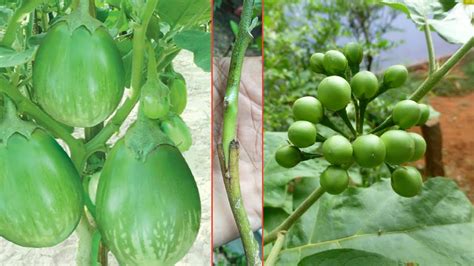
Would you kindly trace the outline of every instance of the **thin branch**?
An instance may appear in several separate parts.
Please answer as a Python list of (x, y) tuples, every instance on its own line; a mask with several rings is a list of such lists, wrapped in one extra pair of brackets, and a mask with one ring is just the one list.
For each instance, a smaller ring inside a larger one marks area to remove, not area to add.
[(288, 218), (271, 232), (267, 235), (264, 235), (264, 245), (271, 243), (275, 241), (280, 231), (284, 231), (290, 229), (291, 226), (314, 204), (325, 192), (322, 187), (319, 187), (314, 191), (307, 197)]
[(253, 233), (243, 201), (240, 188), (239, 165), (239, 145), (237, 141), (232, 141), (230, 144), (230, 150), (229, 167), (227, 170), (224, 157), (223, 147), (219, 144), (218, 152), (221, 169), (224, 169), (222, 173), (223, 179), (229, 202), (235, 221), (241, 237), (248, 265), (260, 265), (261, 261), (259, 255), (259, 245), (255, 239)]
[[(467, 42), (457, 51), (438, 69), (429, 76), (418, 88), (409, 98), (409, 99), (417, 102), (423, 98), (454, 66), (474, 47), (474, 37), (473, 37)], [(370, 133), (375, 133), (383, 130), (394, 125), (391, 114), (387, 119), (374, 129)]]
[(268, 266), (273, 266), (277, 262), (278, 256), (283, 246), (285, 238), (287, 231), (280, 231), (278, 233), (276, 241), (269, 255), (269, 256), (265, 262), (265, 265)]
[(431, 33), (430, 26), (426, 18), (425, 19), (424, 30), (426, 41), (428, 53), (429, 63), (429, 72), (430, 76), (436, 69), (437, 68), (436, 63), (435, 51), (434, 48)]
[(224, 111), (223, 124), (222, 141), (226, 163), (229, 159), (229, 145), (237, 136), (238, 100), (241, 76), (243, 62), (247, 48), (251, 40), (252, 40), (251, 29), (252, 18), (253, 14), (254, 0), (244, 0), (241, 18), (239, 25), (239, 29), (232, 53), (224, 100)]

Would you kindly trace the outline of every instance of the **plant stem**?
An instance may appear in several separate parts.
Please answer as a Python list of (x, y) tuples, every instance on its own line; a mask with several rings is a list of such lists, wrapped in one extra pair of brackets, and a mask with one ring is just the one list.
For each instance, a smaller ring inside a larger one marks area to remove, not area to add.
[(224, 101), (224, 115), (223, 122), (222, 143), (224, 151), (225, 161), (227, 164), (229, 160), (229, 145), (237, 136), (238, 100), (242, 67), (243, 62), (246, 50), (253, 37), (250, 32), (254, 5), (254, 0), (244, 0), (241, 18), (239, 25), (239, 28), (236, 40), (233, 48), (228, 76)]
[(91, 254), (91, 258), (90, 265), (93, 266), (100, 265), (99, 260), (99, 255), (98, 257), (101, 239), (101, 235), (97, 229), (96, 232), (95, 230), (92, 237)]
[(261, 261), (259, 255), (259, 245), (255, 239), (253, 233), (243, 201), (240, 188), (239, 165), (239, 145), (237, 141), (233, 140), (230, 144), (230, 149), (229, 168), (226, 167), (223, 151), (223, 147), (219, 145), (218, 152), (221, 169), (225, 169), (222, 173), (224, 183), (231, 209), (243, 243), (245, 253), (247, 260), (247, 265), (261, 265)]
[(269, 255), (269, 256), (265, 262), (265, 265), (268, 266), (274, 266), (278, 258), (278, 256), (283, 246), (285, 238), (287, 231), (281, 231), (279, 232), (278, 232), (276, 241)]
[[(474, 45), (474, 37), (473, 37), (467, 42), (457, 51), (438, 69), (429, 76), (417, 89), (409, 98), (409, 99), (417, 102), (425, 96), (456, 64), (458, 62), (470, 51)], [(390, 115), (387, 119), (374, 129), (370, 132), (375, 133), (383, 130), (394, 125)]]
[(21, 7), (17, 8), (11, 17), (4, 35), (1, 44), (4, 46), (11, 47), (15, 40), (16, 36), (17, 29), (21, 26), (21, 22), (26, 15), (31, 12), (45, 0), (30, 0), (28, 1), (22, 1)]
[(87, 217), (85, 211), (76, 229), (77, 234), (79, 239), (79, 243), (76, 257), (76, 261), (77, 265), (82, 266), (89, 266), (90, 264), (92, 255), (91, 252), (92, 241), (94, 229), (90, 224)]
[(146, 2), (145, 12), (142, 20), (142, 24), (137, 24), (134, 28), (132, 63), (131, 86), (131, 93), (122, 106), (118, 109), (116, 113), (106, 125), (103, 130), (90, 141), (86, 145), (87, 150), (89, 153), (99, 149), (104, 149), (105, 143), (113, 134), (119, 130), (121, 125), (131, 112), (138, 101), (139, 100), (142, 77), (142, 71), (144, 62), (146, 34), (146, 30), (150, 19), (157, 4), (158, 0), (151, 0)]
[(365, 113), (368, 103), (369, 102), (365, 100), (361, 100), (360, 102), (359, 109), (359, 117), (360, 115), (358, 127), (357, 129), (359, 134), (363, 134), (363, 128), (365, 117)]
[(307, 211), (325, 192), (323, 188), (319, 187), (308, 196), (300, 206), (298, 206), (296, 210), (282, 223), (271, 232), (267, 235), (264, 235), (264, 245), (271, 243), (276, 240), (279, 232), (287, 230)]
[(345, 108), (337, 112), (337, 113), (342, 119), (346, 125), (350, 130), (354, 137), (358, 136), (357, 135), (357, 133), (352, 124), (349, 118), (348, 117), (346, 109)]
[(429, 73), (430, 75), (437, 69), (436, 62), (435, 52), (432, 39), (430, 28), (430, 26), (426, 18), (425, 17), (424, 30), (426, 41), (428, 53), (429, 63)]
[(320, 125), (321, 124), (344, 136), (345, 138), (350, 139), (350, 136), (349, 136), (342, 130), (332, 123), (332, 122), (327, 116), (323, 116), (322, 120), (320, 121)]
[(360, 112), (359, 103), (357, 99), (356, 99), (354, 95), (351, 95), (352, 101), (354, 105), (355, 111), (356, 128), (359, 135), (360, 134), (362, 133), (359, 131), (360, 125)]

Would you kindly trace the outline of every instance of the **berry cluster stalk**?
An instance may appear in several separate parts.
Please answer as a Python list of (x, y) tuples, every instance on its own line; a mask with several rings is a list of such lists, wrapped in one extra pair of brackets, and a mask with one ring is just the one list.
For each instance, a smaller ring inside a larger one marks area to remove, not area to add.
[(255, 25), (255, 19), (253, 19), (254, 0), (245, 0), (243, 3), (243, 8), (237, 36), (232, 53), (224, 101), (224, 110), (222, 140), (218, 147), (218, 151), (221, 169), (226, 191), (232, 212), (242, 240), (247, 261), (247, 265), (261, 265), (261, 261), (259, 255), (259, 246), (253, 235), (253, 232), (243, 202), (240, 189), (239, 164), (239, 145), (237, 139), (238, 100), (242, 68), (245, 53), (250, 42), (253, 38), (251, 34), (251, 30)]

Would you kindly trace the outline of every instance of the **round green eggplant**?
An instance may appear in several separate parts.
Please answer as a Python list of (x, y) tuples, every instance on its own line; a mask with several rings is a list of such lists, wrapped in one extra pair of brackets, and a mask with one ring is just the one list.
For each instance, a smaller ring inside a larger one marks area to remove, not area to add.
[(173, 265), (185, 255), (191, 246), (199, 230), (201, 211), (198, 189), (190, 169), (178, 149), (172, 145), (166, 144), (161, 144), (148, 153), (145, 159), (138, 159), (135, 153), (125, 145), (124, 140), (120, 140), (112, 150), (105, 164), (100, 178), (96, 201), (97, 205), (97, 219), (98, 227), (106, 244), (118, 260), (121, 265)]
[(67, 125), (77, 127), (91, 127), (105, 120), (117, 107), (124, 93), (125, 73), (121, 56), (111, 36), (104, 27), (98, 27), (94, 32), (90, 32), (84, 25), (71, 30), (67, 21), (59, 21), (48, 31), (37, 52), (33, 67), (33, 75), (34, 95), (36, 100), (43, 109), (56, 120)]
[(66, 153), (53, 138), (41, 129), (35, 129), (29, 138), (19, 133), (14, 133), (7, 139), (6, 143), (0, 144), (0, 235), (6, 239), (18, 245), (26, 247), (49, 247), (58, 244), (66, 239), (75, 229), (81, 217), (83, 208), (82, 186), (78, 172)]

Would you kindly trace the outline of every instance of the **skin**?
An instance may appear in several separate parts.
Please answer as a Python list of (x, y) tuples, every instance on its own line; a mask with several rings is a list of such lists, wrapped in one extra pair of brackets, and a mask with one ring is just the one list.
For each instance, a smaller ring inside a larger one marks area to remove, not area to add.
[(395, 123), (403, 129), (406, 129), (416, 125), (420, 119), (421, 115), (421, 111), (418, 104), (414, 101), (410, 100), (404, 100), (397, 103), (393, 109), (393, 116), (392, 118)]
[(92, 35), (83, 27), (76, 28), (72, 34), (65, 23), (61, 22), (49, 30), (37, 52), (33, 69), (33, 76), (34, 94), (37, 101), (46, 112), (58, 121), (70, 126), (81, 127), (91, 127), (105, 120), (117, 107), (122, 97), (124, 91), (125, 73), (120, 54), (108, 32), (100, 27)]
[(8, 138), (7, 145), (0, 147), (0, 193), (1, 197), (0, 208), (2, 215), (0, 219), (0, 236), (18, 245), (25, 247), (46, 247), (53, 246), (63, 241), (73, 232), (82, 214), (82, 189), (79, 175), (65, 152), (53, 138), (41, 129), (36, 129), (29, 139), (16, 132)]
[(324, 68), (328, 74), (333, 75), (343, 74), (348, 65), (348, 62), (343, 53), (340, 52), (335, 50), (330, 50), (325, 53), (323, 60), (323, 64)]
[(357, 43), (353, 42), (349, 42), (351, 43), (346, 44), (344, 48), (344, 54), (346, 57), (348, 61), (349, 65), (359, 65), (361, 62), (363, 58), (363, 49), (361, 45)]
[[(262, 207), (262, 148), (262, 104), (262, 82), (261, 75), (255, 75), (255, 73), (261, 73), (261, 57), (252, 57), (244, 59), (239, 99), (238, 134), (240, 146), (240, 176), (242, 197), (253, 230), (256, 231), (261, 227)], [(219, 246), (238, 237), (238, 230), (235, 224), (228, 201), (221, 174), (221, 170), (218, 161), (217, 152), (214, 151), (213, 177), (214, 195), (213, 207), (214, 209), (213, 221), (214, 225), (214, 235), (213, 239), (215, 247)], [(229, 66), (229, 58), (214, 59), (214, 81), (213, 109), (214, 121), (213, 148), (215, 148), (217, 142), (220, 138), (223, 108), (222, 104), (224, 96), (226, 80)]]
[(316, 124), (320, 122), (324, 114), (322, 105), (319, 100), (314, 97), (310, 96), (306, 96), (298, 99), (294, 102), (292, 109), (295, 120), (304, 120)]
[(321, 175), (320, 179), (320, 183), (323, 188), (330, 194), (335, 195), (342, 193), (347, 187), (349, 183), (349, 177), (346, 170), (340, 167), (336, 166), (329, 166)]
[(295, 166), (301, 161), (302, 157), (302, 156), (298, 148), (293, 146), (288, 145), (286, 146), (281, 147), (276, 151), (275, 156), (275, 158), (278, 164), (283, 167), (287, 168), (291, 168)]
[(344, 136), (336, 135), (329, 138), (324, 142), (322, 147), (324, 156), (326, 160), (333, 164), (339, 165), (348, 164), (352, 162), (352, 157), (353, 151), (351, 143)]
[(315, 126), (309, 122), (305, 121), (296, 121), (289, 127), (288, 132), (288, 137), (291, 142), (296, 146), (300, 148), (304, 148), (313, 145), (316, 141), (317, 132)]
[(354, 76), (351, 81), (351, 86), (352, 92), (357, 98), (362, 99), (368, 99), (372, 97), (377, 93), (378, 89), (378, 81), (376, 76), (372, 73), (368, 71), (362, 71), (354, 75)]
[(423, 137), (416, 133), (410, 132), (408, 133), (414, 141), (415, 147), (413, 156), (411, 157), (410, 161), (415, 161), (422, 158), (426, 151), (427, 144)]
[(364, 135), (357, 138), (353, 143), (353, 152), (355, 161), (361, 166), (369, 168), (377, 166), (384, 162), (386, 151), (385, 146), (380, 138), (374, 135), (370, 134), (371, 135)]
[(311, 56), (310, 61), (310, 66), (313, 71), (317, 73), (325, 73), (323, 62), (324, 54), (322, 53), (315, 53)]
[(419, 194), (421, 191), (423, 184), (422, 176), (416, 168), (409, 166), (404, 167), (400, 167), (395, 170), (392, 174), (391, 183), (393, 190), (398, 194), (403, 197), (413, 197)]
[(401, 164), (410, 160), (414, 156), (415, 148), (415, 143), (413, 139), (406, 131), (400, 130), (390, 130), (381, 135), (380, 139), (383, 141), (386, 148), (386, 154), (385, 161), (391, 164), (396, 165)]
[(394, 65), (387, 68), (387, 69), (384, 73), (383, 79), (383, 83), (390, 88), (395, 88), (399, 87), (403, 85), (407, 79), (408, 75), (408, 72), (405, 66), (401, 65)]
[(351, 89), (349, 83), (344, 79), (338, 76), (329, 76), (322, 80), (318, 87), (318, 100), (322, 103), (324, 107), (331, 111), (338, 111), (346, 107), (346, 106), (351, 100)]
[(428, 106), (429, 105), (423, 104), (419, 104), (420, 112), (421, 110), (421, 115), (419, 120), (417, 124), (417, 125), (421, 125), (425, 124), (428, 120), (430, 115), (430, 110)]

